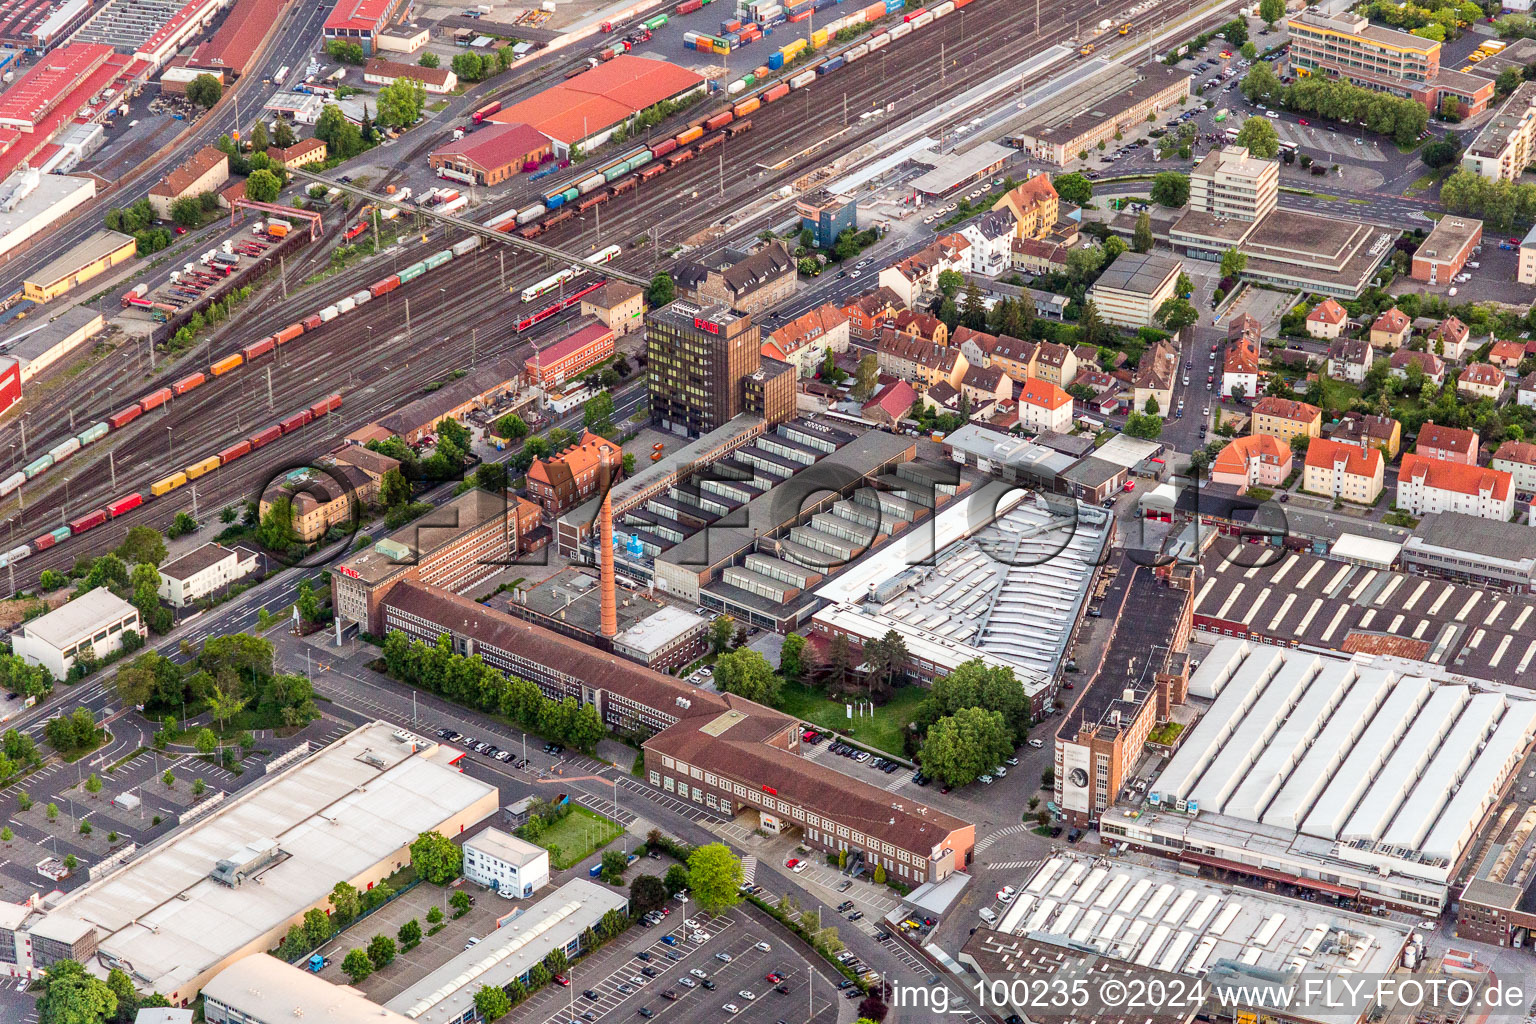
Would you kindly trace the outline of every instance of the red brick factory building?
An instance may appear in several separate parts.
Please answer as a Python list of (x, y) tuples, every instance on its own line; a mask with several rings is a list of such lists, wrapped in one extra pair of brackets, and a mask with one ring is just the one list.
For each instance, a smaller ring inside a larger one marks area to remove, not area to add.
[(533, 169), (552, 152), (552, 145), (546, 137), (525, 123), (490, 124), (436, 149), (429, 156), (429, 165), (442, 177), (483, 186), (497, 185), (523, 170)]

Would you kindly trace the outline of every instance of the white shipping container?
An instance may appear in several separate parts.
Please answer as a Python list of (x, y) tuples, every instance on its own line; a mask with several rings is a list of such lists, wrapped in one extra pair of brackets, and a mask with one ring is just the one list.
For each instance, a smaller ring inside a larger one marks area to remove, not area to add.
[(328, 322), (337, 318), (339, 314), (338, 308), (335, 304), (321, 309), (318, 314), (323, 322)]
[(350, 298), (355, 306), (359, 306), (371, 300), (372, 296), (371, 292), (367, 288), (351, 294)]
[(467, 207), (469, 202), (468, 197), (462, 196), (443, 204), (439, 207), (437, 212), (446, 215), (452, 214)]
[(356, 306), (356, 302), (352, 297), (348, 296), (338, 301), (334, 307), (339, 315), (352, 311)]

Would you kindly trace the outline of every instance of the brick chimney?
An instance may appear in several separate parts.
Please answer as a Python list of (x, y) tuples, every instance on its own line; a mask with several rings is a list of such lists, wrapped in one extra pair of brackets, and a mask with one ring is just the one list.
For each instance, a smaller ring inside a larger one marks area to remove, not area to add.
[(606, 487), (600, 513), (600, 565), (601, 611), (600, 634), (605, 637), (612, 638), (617, 635), (616, 588), (613, 547), (614, 540), (611, 499), (606, 492)]

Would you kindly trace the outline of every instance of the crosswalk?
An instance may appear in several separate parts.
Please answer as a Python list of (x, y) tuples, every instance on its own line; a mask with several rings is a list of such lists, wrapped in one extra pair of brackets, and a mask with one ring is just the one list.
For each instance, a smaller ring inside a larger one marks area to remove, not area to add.
[(1027, 823), (1018, 823), (997, 830), (977, 842), (974, 852), (978, 855), (1002, 839), (1014, 835), (1022, 833), (1033, 827)]
[(1030, 860), (1013, 861), (986, 865), (991, 870), (1000, 870), (1004, 871), (1023, 870), (1037, 868), (1046, 862), (1044, 857)]

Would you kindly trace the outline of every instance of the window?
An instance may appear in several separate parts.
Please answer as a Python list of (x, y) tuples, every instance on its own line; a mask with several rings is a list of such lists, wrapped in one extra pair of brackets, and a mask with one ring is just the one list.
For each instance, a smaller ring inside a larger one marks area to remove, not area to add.
[(659, 771), (651, 770), (648, 777), (650, 784), (654, 787), (659, 787), (661, 786)]

